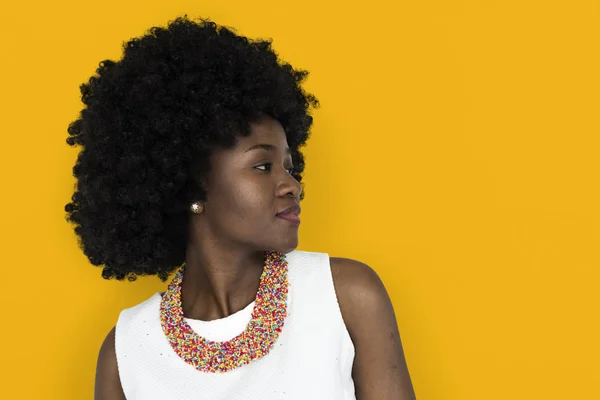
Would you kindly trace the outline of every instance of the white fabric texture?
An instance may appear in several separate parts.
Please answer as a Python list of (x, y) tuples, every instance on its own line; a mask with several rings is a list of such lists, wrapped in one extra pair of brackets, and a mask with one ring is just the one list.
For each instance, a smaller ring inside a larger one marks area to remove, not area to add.
[[(184, 362), (169, 345), (160, 325), (159, 309), (162, 292), (157, 292), (144, 302), (121, 311), (116, 325), (115, 348), (121, 385), (128, 400), (280, 400), (355, 400), (355, 390), (351, 374), (355, 351), (352, 341), (342, 318), (333, 283), (328, 254), (295, 250), (287, 254), (289, 287), (287, 306), (288, 313), (281, 334), (269, 354), (246, 365), (224, 373), (205, 373)], [(254, 301), (242, 310), (225, 318), (209, 321), (185, 319), (197, 334), (210, 340), (223, 341), (231, 339), (243, 331), (250, 320)]]

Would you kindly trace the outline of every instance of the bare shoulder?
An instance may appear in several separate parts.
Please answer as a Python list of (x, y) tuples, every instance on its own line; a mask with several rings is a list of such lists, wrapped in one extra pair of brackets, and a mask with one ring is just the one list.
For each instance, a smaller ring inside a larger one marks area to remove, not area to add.
[(126, 398), (123, 392), (119, 375), (115, 347), (115, 339), (116, 327), (113, 327), (109, 332), (100, 347), (97, 364), (95, 381), (94, 396), (94, 400), (125, 400)]
[(407, 365), (392, 303), (383, 282), (373, 268), (362, 262), (346, 258), (330, 257), (330, 264), (335, 288), (343, 319), (356, 350), (352, 374), (358, 400), (381, 400), (385, 399), (412, 400), (416, 399)]
[(392, 307), (385, 286), (376, 271), (368, 265), (359, 261), (347, 258), (335, 257), (330, 257), (330, 263), (334, 284), (339, 303), (345, 318), (349, 318), (354, 316), (358, 317), (365, 312), (372, 312), (373, 308), (388, 307)]

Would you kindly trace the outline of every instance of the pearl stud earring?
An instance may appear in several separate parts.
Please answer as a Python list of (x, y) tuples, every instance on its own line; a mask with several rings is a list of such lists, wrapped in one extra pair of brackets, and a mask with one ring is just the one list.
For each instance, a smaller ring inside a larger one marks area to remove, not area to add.
[(204, 208), (203, 204), (196, 202), (192, 204), (190, 208), (193, 213), (199, 214), (203, 212)]

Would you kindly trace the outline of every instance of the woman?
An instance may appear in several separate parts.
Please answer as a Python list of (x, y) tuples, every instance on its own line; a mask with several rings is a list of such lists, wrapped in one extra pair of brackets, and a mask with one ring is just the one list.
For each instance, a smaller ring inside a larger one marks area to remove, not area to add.
[(308, 73), (280, 61), (268, 40), (252, 41), (208, 20), (191, 21), (186, 15), (126, 43), (122, 60), (101, 62), (96, 75), (80, 88), (85, 106), (79, 118), (70, 125), (67, 144), (83, 146), (73, 171), (79, 183), (71, 201), (65, 208), (80, 240), (80, 246), (93, 265), (103, 266), (102, 278), (134, 281), (140, 275), (156, 275), (164, 282), (174, 273), (167, 290), (121, 312), (114, 328), (109, 332), (98, 354), (95, 399), (262, 399), (415, 399), (392, 306), (382, 282), (371, 268), (358, 261), (297, 250), (303, 161), (300, 149), (306, 142), (312, 122), (311, 109), (319, 106), (317, 99), (300, 88)]

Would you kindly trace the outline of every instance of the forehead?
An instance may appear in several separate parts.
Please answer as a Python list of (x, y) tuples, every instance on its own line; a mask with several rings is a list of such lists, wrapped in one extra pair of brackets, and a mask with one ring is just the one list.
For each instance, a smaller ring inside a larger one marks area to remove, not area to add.
[(254, 146), (261, 144), (273, 146), (280, 151), (287, 153), (288, 143), (285, 131), (280, 123), (276, 120), (267, 116), (260, 120), (250, 123), (251, 132), (249, 136), (237, 136), (235, 147), (226, 149), (222, 148), (214, 148), (211, 155), (211, 164), (224, 165), (234, 165), (241, 162), (254, 152), (246, 152)]
[(251, 133), (248, 137), (239, 137), (238, 144), (236, 147), (246, 150), (247, 147), (260, 143), (270, 144), (287, 147), (287, 140), (285, 131), (280, 123), (276, 120), (268, 116), (264, 116), (261, 120), (252, 122), (250, 123)]

